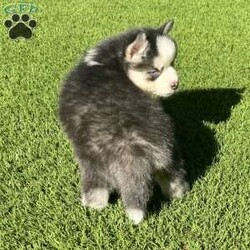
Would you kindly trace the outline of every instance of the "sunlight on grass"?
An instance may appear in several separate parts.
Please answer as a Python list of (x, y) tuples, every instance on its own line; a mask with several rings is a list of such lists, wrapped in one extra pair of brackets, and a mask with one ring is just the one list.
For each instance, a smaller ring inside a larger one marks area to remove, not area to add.
[[(186, 1), (177, 0), (113, 1), (104, 0), (98, 1), (52, 1), (44, 0), (37, 3), (40, 9), (33, 17), (38, 23), (31, 40), (10, 41), (5, 26), (0, 25), (1, 60), (0, 69), (0, 153), (1, 164), (0, 181), (0, 249), (214, 249), (247, 249), (250, 239), (249, 230), (250, 156), (250, 93), (249, 89), (250, 69), (249, 61), (250, 49), (249, 2), (237, 0), (209, 1), (202, 0)], [(175, 26), (172, 33), (179, 47), (176, 67), (181, 77), (181, 87), (179, 93), (164, 102), (165, 109), (173, 115), (177, 124), (177, 134), (182, 146), (192, 188), (192, 192), (180, 200), (162, 204), (155, 195), (148, 218), (138, 227), (133, 226), (127, 219), (122, 205), (119, 199), (100, 212), (86, 209), (81, 206), (79, 200), (79, 178), (71, 147), (60, 129), (57, 113), (60, 82), (81, 56), (83, 51), (101, 39), (136, 26), (158, 26), (168, 19), (175, 19)], [(10, 17), (1, 14), (2, 22)]]

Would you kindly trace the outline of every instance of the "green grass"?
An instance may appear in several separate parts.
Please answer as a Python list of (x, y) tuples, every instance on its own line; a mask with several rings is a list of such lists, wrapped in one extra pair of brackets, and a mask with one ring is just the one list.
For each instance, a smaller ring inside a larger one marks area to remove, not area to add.
[[(59, 1), (45, 0), (36, 2), (41, 10), (33, 16), (38, 23), (33, 39), (26, 41), (9, 41), (4, 25), (0, 25), (0, 158), (1, 162), (0, 183), (0, 249), (186, 249), (250, 249), (249, 227), (250, 223), (250, 90), (249, 86), (250, 74), (250, 31), (249, 20), (250, 6), (248, 0), (196, 0), (190, 1), (176, 0), (172, 1), (160, 0), (129, 1), (91, 0)], [(180, 93), (166, 101), (165, 106), (177, 120), (177, 133), (182, 145), (192, 187), (192, 191), (182, 199), (163, 204), (152, 211), (147, 219), (138, 226), (133, 226), (126, 217), (120, 200), (100, 212), (81, 207), (79, 200), (79, 179), (77, 166), (73, 158), (71, 146), (60, 129), (57, 116), (58, 102), (58, 93), (60, 81), (79, 58), (82, 52), (99, 40), (135, 26), (158, 26), (171, 17), (175, 20), (175, 26), (172, 32), (179, 46), (179, 50), (176, 67), (181, 77)], [(1, 21), (9, 17), (1, 11)]]

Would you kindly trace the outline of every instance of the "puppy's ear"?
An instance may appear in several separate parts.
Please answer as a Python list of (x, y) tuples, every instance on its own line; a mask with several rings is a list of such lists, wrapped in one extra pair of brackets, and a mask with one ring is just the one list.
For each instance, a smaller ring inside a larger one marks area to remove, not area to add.
[(130, 44), (128, 46), (126, 50), (125, 56), (127, 61), (134, 63), (138, 63), (141, 62), (146, 55), (147, 52), (149, 48), (149, 44), (147, 38), (146, 40), (146, 35), (144, 32), (140, 32), (137, 36), (135, 40)]
[(159, 29), (160, 33), (164, 35), (167, 35), (170, 31), (172, 28), (174, 24), (174, 21), (172, 20), (167, 21), (164, 25), (162, 25)]

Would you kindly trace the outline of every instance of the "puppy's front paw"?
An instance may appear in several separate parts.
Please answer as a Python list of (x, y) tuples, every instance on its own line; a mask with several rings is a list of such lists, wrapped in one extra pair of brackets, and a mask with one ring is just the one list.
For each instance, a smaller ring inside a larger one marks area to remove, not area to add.
[(168, 189), (169, 198), (179, 198), (183, 197), (186, 193), (190, 191), (190, 187), (189, 183), (182, 179), (175, 179), (169, 183), (169, 191)]
[(91, 208), (100, 209), (101, 209), (105, 208), (108, 204), (109, 194), (107, 190), (106, 189), (96, 188), (87, 193), (83, 193), (81, 197), (81, 202), (83, 206), (87, 206)]
[(134, 208), (128, 208), (127, 210), (127, 214), (130, 220), (132, 220), (133, 223), (137, 225), (138, 224), (143, 220), (144, 216), (144, 211), (140, 209)]

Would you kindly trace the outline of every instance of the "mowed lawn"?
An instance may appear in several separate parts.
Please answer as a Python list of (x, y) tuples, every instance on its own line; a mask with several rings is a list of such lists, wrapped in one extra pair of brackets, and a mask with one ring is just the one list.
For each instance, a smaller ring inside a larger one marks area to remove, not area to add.
[[(32, 17), (38, 22), (34, 34), (31, 40), (10, 41), (4, 26), (0, 24), (0, 217), (0, 249), (135, 249), (181, 249), (185, 250), (208, 249), (232, 249), (237, 250), (250, 249), (250, 70), (250, 29), (249, 20), (250, 6), (248, 0), (195, 0), (191, 1), (175, 0), (170, 1), (162, 0), (122, 0), (83, 0), (67, 1), (44, 0), (35, 2), (41, 9)], [(61, 130), (58, 120), (58, 95), (61, 80), (79, 59), (83, 51), (105, 37), (116, 34), (131, 27), (142, 26), (158, 26), (168, 19), (175, 19), (175, 26), (171, 33), (178, 43), (178, 54), (175, 65), (180, 75), (181, 85), (179, 93), (163, 102), (166, 109), (176, 120), (176, 130), (183, 152), (192, 189), (184, 198), (170, 202), (162, 202), (158, 187), (149, 206), (149, 214), (145, 221), (138, 226), (133, 226), (126, 216), (120, 199), (113, 199), (110, 205), (102, 211), (94, 211), (81, 207), (79, 200), (79, 181), (78, 168), (73, 158), (71, 146)], [(1, 11), (1, 22), (9, 18)]]

